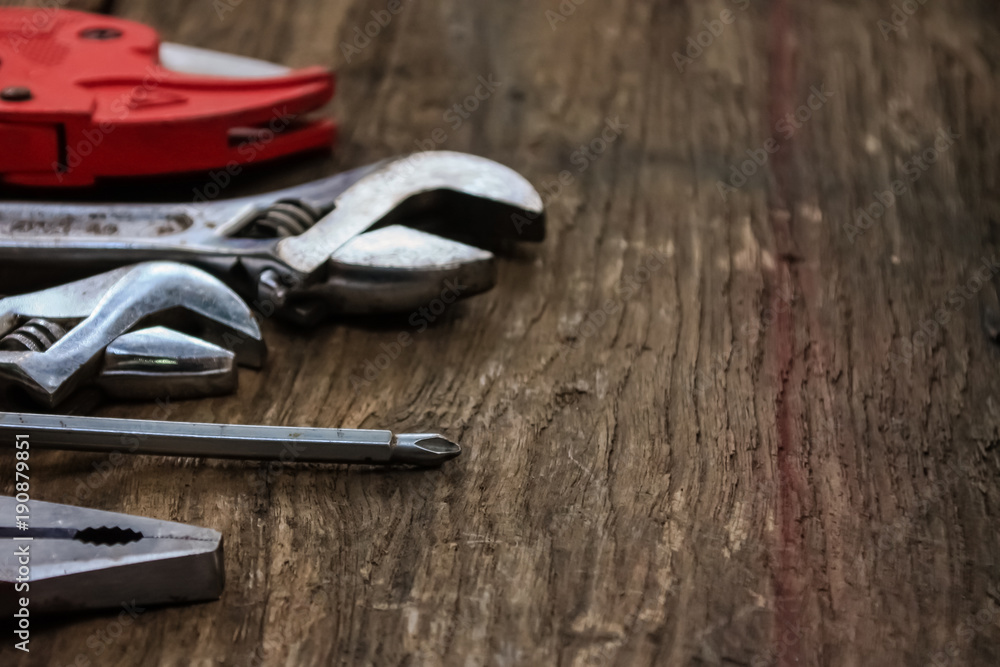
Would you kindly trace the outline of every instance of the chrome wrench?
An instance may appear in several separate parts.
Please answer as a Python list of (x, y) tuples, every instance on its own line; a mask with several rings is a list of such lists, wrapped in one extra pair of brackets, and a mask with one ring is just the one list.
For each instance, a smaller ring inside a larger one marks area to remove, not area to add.
[(19, 269), (43, 266), (85, 273), (153, 259), (190, 263), (220, 278), (265, 316), (274, 313), (303, 324), (314, 324), (334, 314), (408, 312), (439, 296), (449, 280), (463, 287), (460, 296), (467, 297), (490, 289), (496, 280), (494, 254), (452, 238), (488, 244), (498, 241), (541, 241), (545, 234), (544, 208), (540, 195), (524, 178), (507, 167), (481, 157), (443, 150), (395, 158), (300, 186), (246, 198), (177, 204), (71, 204), (20, 202), (0, 204), (0, 278), (15, 283)]
[(95, 380), (114, 395), (136, 398), (186, 398), (227, 393), (236, 387), (236, 364), (260, 368), (267, 353), (260, 329), (249, 308), (233, 291), (212, 276), (192, 266), (168, 262), (146, 262), (38, 292), (0, 299), (0, 383), (17, 385), (38, 401), (54, 408), (82, 384)]

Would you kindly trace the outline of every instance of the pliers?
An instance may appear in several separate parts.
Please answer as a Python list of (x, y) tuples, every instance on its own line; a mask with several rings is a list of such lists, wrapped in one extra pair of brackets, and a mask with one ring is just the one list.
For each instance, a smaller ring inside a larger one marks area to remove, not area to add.
[(165, 521), (33, 500), (21, 504), (14, 497), (0, 496), (0, 536), (5, 543), (0, 556), (0, 588), (5, 614), (23, 606), (20, 599), (27, 598), (29, 613), (49, 614), (111, 608), (132, 604), (139, 606), (213, 600), (221, 596), (225, 583), (222, 534), (214, 530)]

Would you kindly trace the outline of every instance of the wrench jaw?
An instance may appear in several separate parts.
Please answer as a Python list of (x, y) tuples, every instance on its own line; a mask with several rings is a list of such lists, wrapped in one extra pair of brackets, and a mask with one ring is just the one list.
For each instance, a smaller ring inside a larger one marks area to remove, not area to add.
[[(432, 151), (390, 160), (352, 184), (337, 196), (330, 212), (304, 233), (283, 239), (275, 246), (276, 258), (294, 270), (310, 276), (354, 237), (381, 227), (430, 220), (446, 227), (458, 227), (469, 237), (486, 241), (497, 236), (536, 240), (544, 237), (544, 209), (541, 197), (531, 184), (516, 172), (496, 162), (476, 156), (446, 151)], [(524, 237), (529, 229), (517, 225), (516, 215), (536, 220), (538, 224), (530, 225), (531, 237)]]
[(507, 242), (543, 242), (546, 236), (545, 213), (539, 202), (523, 201), (516, 203), (509, 201), (489, 199), (450, 189), (439, 189), (418, 194), (406, 200), (380, 223), (385, 224), (397, 221), (428, 233), (479, 246), (494, 246)]
[(449, 306), (459, 300), (488, 291), (495, 285), (497, 272), (495, 256), (487, 251), (403, 226), (390, 226), (358, 236), (340, 250), (329, 262), (327, 280), (290, 293), (283, 315), (297, 324), (308, 326), (318, 324), (333, 315), (373, 315), (389, 313), (418, 313), (421, 308)]
[[(302, 286), (279, 295), (291, 297), (282, 314), (300, 324), (314, 324), (334, 314), (361, 315), (415, 311), (439, 299), (448, 303), (488, 291), (496, 282), (496, 258), (481, 247), (513, 240), (537, 242), (545, 237), (545, 216), (542, 198), (529, 182), (513, 170), (485, 158), (445, 151), (419, 153), (385, 162), (349, 183), (337, 196), (330, 211), (305, 232), (279, 240), (275, 249), (278, 259), (305, 278)], [(275, 275), (262, 274), (260, 294), (275, 295)], [(313, 276), (325, 273), (325, 278), (318, 283)]]
[[(396, 192), (389, 195), (397, 202), (395, 208), (372, 228), (394, 224), (404, 224), (426, 232), (479, 246), (494, 245), (504, 241), (527, 242), (543, 242), (546, 235), (545, 209), (541, 196), (528, 180), (512, 169), (482, 157), (447, 151), (433, 151), (413, 154), (394, 161), (384, 169), (383, 182), (372, 186)], [(420, 173), (419, 181), (411, 175), (416, 168)], [(363, 182), (356, 187), (367, 187)]]
[(212, 343), (160, 326), (129, 333), (119, 337), (106, 349), (103, 369), (96, 382), (111, 397), (122, 400), (152, 400), (166, 398), (177, 400), (230, 394), (237, 389), (238, 373), (235, 353)]
[[(267, 353), (260, 330), (248, 307), (235, 293), (209, 274), (189, 266), (165, 262), (149, 262), (36, 293), (0, 300), (0, 328), (5, 335), (0, 345), (0, 380), (25, 390), (31, 398), (53, 409), (84, 384), (97, 380), (118, 395), (126, 394), (130, 385), (140, 397), (214, 395), (233, 382), (227, 363), (260, 367)], [(201, 341), (166, 328), (145, 329), (155, 323), (196, 325)], [(65, 335), (48, 334), (39, 324), (58, 323), (65, 331)], [(11, 335), (11, 331), (25, 332), (24, 341)]]

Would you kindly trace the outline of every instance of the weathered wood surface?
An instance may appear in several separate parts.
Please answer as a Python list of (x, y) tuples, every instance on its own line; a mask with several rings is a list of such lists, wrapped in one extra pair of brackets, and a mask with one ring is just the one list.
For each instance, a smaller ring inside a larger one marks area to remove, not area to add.
[[(1000, 14), (992, 1), (929, 0), (896, 31), (879, 29), (894, 14), (892, 2), (763, 0), (563, 2), (576, 10), (557, 22), (558, 2), (409, 2), (349, 63), (343, 48), (387, 2), (237, 2), (219, 18), (220, 1), (142, 2), (112, 3), (114, 13), (156, 25), (167, 39), (299, 65), (327, 62), (341, 71), (334, 112), (344, 128), (336, 155), (255, 183), (257, 188), (312, 177), (412, 149), (443, 127), (443, 148), (478, 153), (512, 165), (547, 192), (551, 239), (503, 260), (497, 290), (454, 308), (359, 392), (350, 379), (407, 325), (351, 323), (303, 333), (267, 324), (272, 356), (264, 372), (244, 374), (238, 397), (170, 405), (169, 419), (440, 430), (467, 444), (466, 455), (437, 472), (388, 472), (292, 465), (272, 474), (254, 464), (140, 459), (101, 475), (106, 456), (34, 454), (37, 497), (211, 526), (226, 534), (228, 587), (220, 603), (146, 611), (115, 640), (114, 616), (96, 616), (36, 632), (30, 657), (16, 655), (5, 638), (0, 659), (6, 664), (200, 665), (611, 665), (1000, 665), (1000, 408), (997, 349), (981, 327), (980, 262), (997, 258), (1000, 166)], [(727, 9), (733, 19), (680, 72), (673, 56)], [(456, 128), (446, 112), (491, 75), (501, 85)], [(847, 226), (898, 178), (901, 195), (859, 235)], [(719, 186), (750, 150), (764, 163), (744, 186), (721, 197)], [(935, 144), (940, 130), (958, 135), (926, 169), (911, 160)], [(610, 120), (624, 127), (598, 156), (577, 152), (605, 132)], [(111, 406), (103, 415), (164, 418), (156, 406)], [(783, 118), (809, 102), (815, 86), (808, 120), (791, 126)], [(8, 457), (0, 468), (9, 493), (12, 467)]]

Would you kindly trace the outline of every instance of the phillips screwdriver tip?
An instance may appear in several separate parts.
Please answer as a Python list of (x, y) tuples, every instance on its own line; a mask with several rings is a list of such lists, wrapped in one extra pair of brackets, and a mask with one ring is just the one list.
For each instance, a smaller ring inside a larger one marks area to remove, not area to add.
[(434, 466), (439, 465), (460, 455), (462, 450), (460, 445), (450, 441), (438, 434), (402, 434), (397, 436), (396, 443), (391, 456), (391, 463), (409, 464), (423, 466)]

